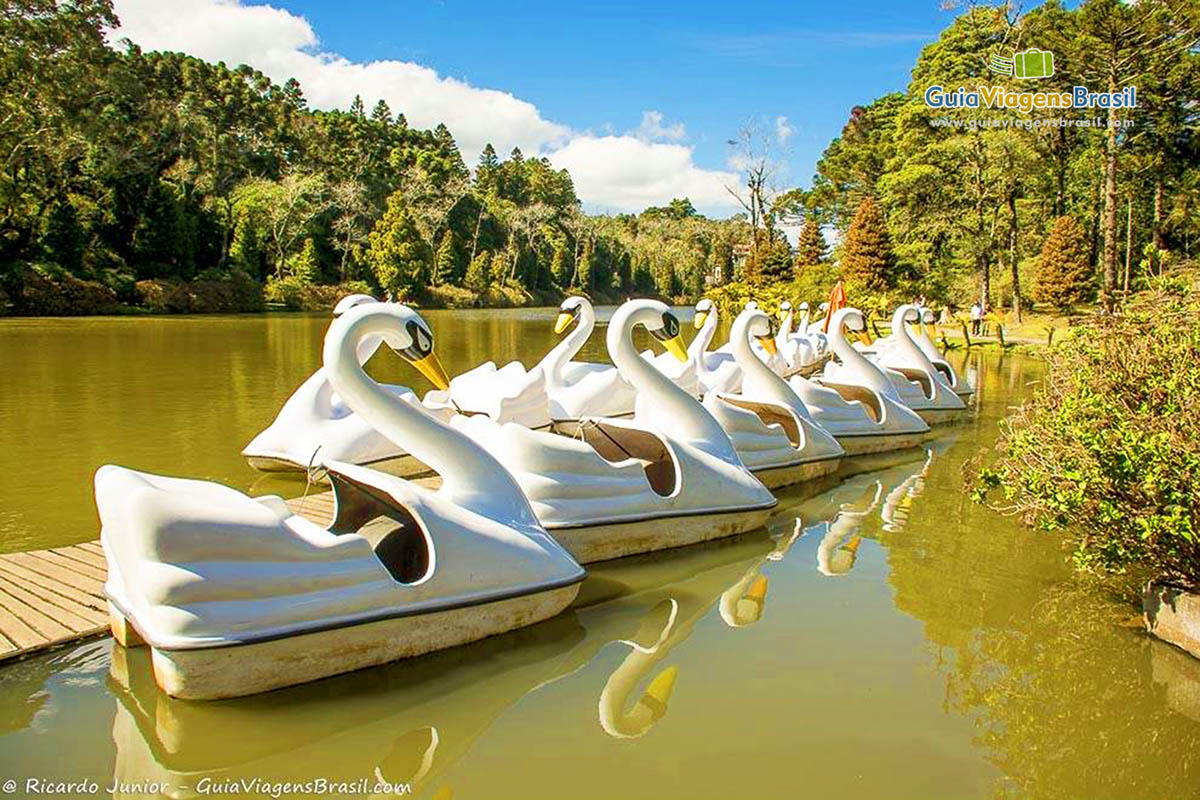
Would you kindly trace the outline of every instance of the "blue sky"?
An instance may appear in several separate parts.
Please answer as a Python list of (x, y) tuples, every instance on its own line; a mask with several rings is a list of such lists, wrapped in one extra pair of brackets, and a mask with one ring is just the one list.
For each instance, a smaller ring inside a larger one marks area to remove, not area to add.
[[(594, 210), (632, 208), (667, 192), (693, 190), (701, 206), (716, 214), (726, 210), (714, 185), (730, 175), (728, 140), (750, 117), (791, 130), (782, 147), (788, 169), (780, 184), (808, 184), (820, 152), (842, 127), (851, 107), (905, 86), (915, 56), (953, 17), (932, 0), (909, 3), (850, 0), (801, 8), (795, 3), (608, 3), (574, 7), (561, 3), (469, 3), (464, 1), (336, 2), (329, 0), (276, 0), (269, 9), (247, 0), (117, 0), (124, 33), (145, 46), (187, 50), (203, 57), (249, 61), (281, 81), (283, 71), (295, 71), (315, 105), (338, 105), (353, 87), (370, 103), (379, 95), (393, 96), (392, 105), (425, 123), (440, 113), (463, 143), (465, 157), (473, 164), (479, 142), (493, 137), (499, 146), (527, 142), (523, 149), (541, 152), (580, 175), (580, 194)], [(478, 104), (464, 87), (510, 94), (515, 103)], [(391, 70), (350, 70), (349, 65), (394, 64)], [(327, 79), (319, 70), (333, 61), (342, 71)], [(413, 72), (417, 66), (436, 72), (434, 84), (428, 74)], [(649, 176), (638, 185), (639, 168)]]

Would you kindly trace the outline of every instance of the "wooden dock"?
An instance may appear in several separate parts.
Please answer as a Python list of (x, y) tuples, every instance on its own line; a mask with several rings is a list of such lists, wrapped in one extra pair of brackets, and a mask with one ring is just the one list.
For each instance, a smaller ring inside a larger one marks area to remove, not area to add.
[[(0, 662), (91, 637), (108, 634), (108, 612), (103, 587), (107, 575), (105, 555), (97, 540), (77, 545), (27, 552), (0, 554)], [(332, 519), (333, 495), (329, 490), (287, 501), (293, 510), (318, 524), (325, 525)]]

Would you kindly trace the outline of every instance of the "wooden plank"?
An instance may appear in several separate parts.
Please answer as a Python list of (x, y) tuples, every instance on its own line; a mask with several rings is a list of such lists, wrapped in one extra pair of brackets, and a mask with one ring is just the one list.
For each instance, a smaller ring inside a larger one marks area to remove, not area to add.
[(33, 608), (60, 622), (77, 634), (84, 634), (105, 626), (108, 622), (103, 615), (76, 605), (70, 601), (47, 592), (47, 597), (0, 577), (0, 592), (6, 593)]
[(0, 561), (18, 565), (29, 571), (35, 572), (92, 595), (99, 596), (103, 595), (103, 586), (101, 581), (88, 577), (35, 557), (29, 553), (13, 553), (0, 557)]
[(24, 585), (41, 587), (42, 589), (67, 598), (83, 606), (107, 613), (107, 602), (103, 592), (90, 592), (67, 585), (39, 573), (26, 569), (19, 564), (4, 557), (0, 557), (0, 574)]
[(0, 591), (0, 607), (12, 614), (47, 640), (51, 642), (74, 638), (76, 633), (69, 628), (30, 605), (3, 591)]
[(107, 574), (107, 563), (104, 556), (77, 546), (61, 548), (53, 548), (49, 551), (59, 555), (65, 558), (80, 562), (94, 569), (98, 569), (106, 578)]
[(98, 554), (104, 557), (104, 551), (102, 546), (99, 541), (93, 541), (89, 542), (85, 542), (75, 546)]
[(0, 660), (18, 652), (19, 648), (0, 632)]
[(98, 581), (102, 584), (107, 578), (106, 571), (67, 557), (49, 550), (30, 551), (28, 555), (81, 575)]
[(43, 647), (49, 644), (48, 639), (40, 634), (14, 615), (4, 607), (0, 606), (0, 631), (20, 648), (24, 650)]

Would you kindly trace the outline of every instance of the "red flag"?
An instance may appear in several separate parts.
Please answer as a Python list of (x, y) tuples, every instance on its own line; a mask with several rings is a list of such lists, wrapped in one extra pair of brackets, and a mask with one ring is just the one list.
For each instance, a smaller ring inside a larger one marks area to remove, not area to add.
[(831, 292), (828, 303), (828, 309), (824, 321), (823, 328), (823, 332), (828, 334), (830, 321), (834, 313), (849, 304), (843, 282), (839, 280)]

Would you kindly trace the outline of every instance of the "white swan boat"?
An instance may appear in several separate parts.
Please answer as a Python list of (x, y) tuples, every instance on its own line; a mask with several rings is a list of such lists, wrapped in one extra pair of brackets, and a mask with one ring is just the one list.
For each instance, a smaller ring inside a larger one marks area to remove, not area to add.
[(804, 403), (815, 421), (836, 437), (848, 455), (861, 455), (915, 446), (925, 439), (930, 429), (925, 421), (902, 402), (891, 382), (877, 366), (869, 361), (846, 340), (843, 330), (847, 325), (859, 330), (866, 328), (863, 316), (856, 308), (842, 308), (833, 315), (828, 336), (831, 348), (842, 364), (828, 363), (819, 381), (795, 376), (788, 383)]
[(573, 438), (475, 417), (455, 417), (451, 424), (478, 441), (512, 473), (531, 502), (540, 522), (582, 563), (669, 548), (739, 533), (762, 525), (777, 501), (742, 463), (727, 435), (696, 398), (671, 382), (637, 353), (632, 342), (633, 327), (643, 325), (672, 352), (682, 351), (677, 321), (663, 303), (650, 300), (632, 300), (617, 309), (605, 336), (610, 356), (623, 377), (638, 390), (635, 419), (585, 419)]
[[(401, 473), (415, 473), (426, 469), (395, 443), (387, 439), (348, 407), (330, 385), (325, 368), (321, 367), (302, 383), (286, 401), (271, 424), (252, 439), (241, 452), (254, 469), (268, 472), (304, 470), (325, 459), (361, 464), (372, 464), (384, 461), (394, 462), (389, 468)], [(379, 302), (369, 295), (355, 294), (343, 298), (332, 311), (335, 318), (362, 304)], [(366, 363), (377, 350), (381, 342), (377, 337), (362, 341), (358, 355), (361, 363)], [(410, 402), (417, 402), (417, 397), (410, 388), (400, 385), (385, 385), (388, 391)], [(442, 377), (428, 371), (425, 364), (415, 364), (422, 374), (439, 388), (446, 388)], [(444, 405), (426, 407), (445, 420), (453, 413)]]
[(252, 498), (216, 483), (150, 475), (110, 465), (96, 473), (95, 490), (108, 569), (106, 588), (113, 634), (122, 645), (149, 644), (158, 686), (173, 696), (197, 700), (237, 696), (291, 685), (468, 642), (550, 618), (575, 598), (585, 571), (543, 530), (516, 482), (489, 453), (409, 401), (405, 402), (367, 376), (358, 359), (362, 343), (378, 337), (412, 363), (441, 374), (429, 329), (415, 312), (397, 304), (365, 303), (336, 319), (326, 337), (323, 362), (334, 388), (356, 413), (441, 473), (444, 482), (437, 492), (358, 465), (326, 460), (336, 498), (334, 520), (326, 530), (296, 514), (278, 497)]
[(711, 392), (705, 396), (704, 405), (729, 436), (743, 463), (769, 488), (778, 488), (829, 474), (836, 470), (845, 452), (834, 436), (815, 422), (805, 405), (788, 383), (759, 360), (750, 349), (750, 342), (753, 337), (769, 352), (776, 348), (766, 313), (756, 309), (746, 309), (734, 321), (730, 336), (734, 356), (743, 373), (741, 393)]
[(936, 316), (930, 308), (921, 307), (921, 319), (917, 330), (913, 334), (913, 339), (933, 365), (942, 373), (955, 393), (965, 400), (974, 394), (974, 389), (967, 380), (963, 379), (948, 361), (933, 341), (926, 328), (927, 324), (932, 330), (936, 323)]
[(955, 392), (942, 372), (936, 368), (910, 335), (907, 324), (919, 322), (920, 312), (916, 305), (901, 305), (893, 315), (890, 344), (876, 353), (875, 362), (882, 367), (904, 402), (931, 425), (959, 417), (966, 407), (964, 401)]
[(574, 296), (566, 299), (561, 305), (554, 329), (556, 335), (571, 330), (539, 363), (545, 373), (551, 418), (556, 430), (568, 433), (574, 432), (578, 420), (584, 417), (631, 417), (634, 412), (636, 391), (612, 365), (571, 360), (579, 353), (595, 328), (595, 314), (592, 304), (584, 297)]
[(688, 348), (689, 357), (696, 360), (698, 376), (704, 392), (735, 392), (740, 389), (742, 376), (741, 371), (732, 353), (726, 350), (713, 352), (709, 350), (719, 322), (717, 309), (710, 299), (705, 298), (696, 303), (694, 322), (697, 333)]

